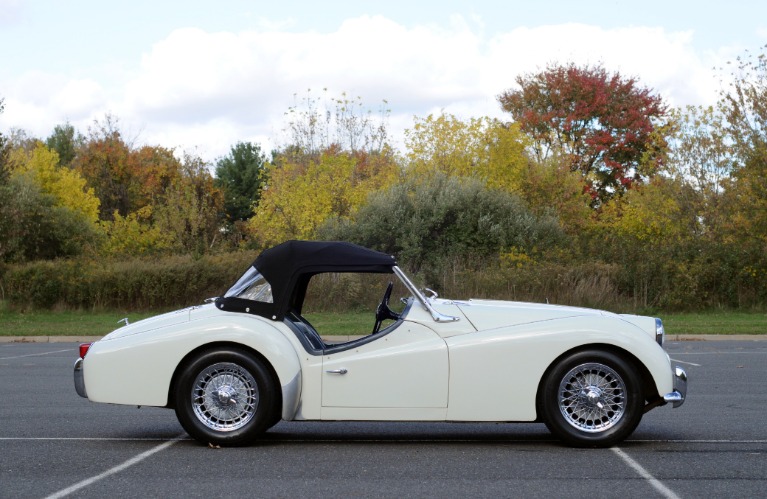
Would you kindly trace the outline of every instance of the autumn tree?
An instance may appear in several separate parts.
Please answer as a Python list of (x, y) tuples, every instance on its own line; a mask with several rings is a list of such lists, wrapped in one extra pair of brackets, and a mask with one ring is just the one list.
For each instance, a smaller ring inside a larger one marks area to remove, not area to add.
[(730, 88), (722, 94), (721, 106), (738, 160), (733, 172), (733, 183), (731, 190), (738, 192), (741, 202), (738, 211), (739, 223), (743, 223), (743, 236), (760, 240), (763, 245), (763, 251), (767, 251), (767, 54), (763, 52), (757, 55), (749, 54), (738, 58), (733, 74)]
[(394, 151), (387, 142), (386, 116), (388, 112), (383, 109), (377, 118), (361, 104), (361, 98), (349, 99), (344, 92), (340, 98), (328, 98), (326, 89), (324, 96), (316, 97), (309, 92), (307, 97), (286, 112), (289, 142), (273, 153), (273, 160), (266, 170), (268, 180), (264, 187), (253, 217), (247, 222), (250, 232), (259, 244), (268, 245), (291, 238), (312, 239), (319, 226), (329, 219), (340, 220), (347, 218), (363, 204), (370, 193), (393, 184), (399, 173), (399, 167)]
[(635, 307), (685, 307), (685, 298), (693, 297), (697, 287), (687, 271), (698, 254), (698, 237), (702, 231), (696, 206), (688, 201), (692, 198), (684, 193), (693, 188), (682, 179), (658, 175), (646, 183), (639, 185), (604, 206), (599, 214), (599, 224), (590, 228), (600, 235), (593, 240), (592, 252), (598, 255), (602, 260), (619, 264), (624, 274), (624, 281), (635, 300)]
[(425, 118), (415, 118), (415, 125), (404, 133), (408, 173), (424, 177), (440, 173), (450, 176), (471, 177), (481, 180), (489, 187), (503, 189), (509, 192), (519, 192), (528, 160), (525, 150), (527, 144), (526, 139), (515, 124), (510, 125), (488, 118), (473, 118), (462, 120), (453, 115), (443, 114), (437, 116), (431, 115)]
[(128, 156), (127, 166), (129, 171), (131, 183), (128, 190), (131, 210), (137, 210), (144, 207), (156, 204), (162, 204), (166, 202), (165, 195), (167, 191), (177, 180), (183, 176), (184, 168), (181, 161), (176, 157), (173, 150), (165, 147), (145, 145), (137, 149), (131, 149)]
[(100, 219), (108, 221), (114, 219), (115, 212), (123, 217), (142, 208), (164, 202), (165, 192), (181, 174), (181, 164), (174, 154), (173, 150), (159, 146), (143, 146), (137, 149), (125, 141), (114, 117), (108, 116), (102, 123), (97, 122), (89, 131), (89, 135), (73, 161), (73, 167), (82, 174), (101, 201)]
[(64, 257), (80, 254), (96, 246), (98, 237), (97, 222), (99, 203), (92, 190), (87, 188), (85, 181), (78, 173), (60, 166), (57, 153), (48, 149), (43, 143), (37, 142), (36, 148), (29, 152), (22, 147), (13, 150), (9, 155), (10, 176), (7, 184), (0, 187), (0, 259), (19, 262), (36, 259)]
[(723, 89), (720, 102), (720, 106), (736, 159), (729, 182), (724, 188), (721, 210), (728, 215), (720, 230), (729, 250), (727, 256), (734, 255), (738, 265), (731, 274), (739, 285), (737, 304), (764, 303), (767, 298), (767, 56), (765, 45), (759, 54), (748, 53), (737, 58), (733, 67), (729, 86)]
[(258, 204), (265, 179), (267, 164), (266, 158), (259, 145), (248, 142), (239, 142), (231, 148), (229, 154), (217, 160), (215, 184), (224, 193), (224, 208), (227, 220), (233, 222), (246, 220), (254, 215), (254, 207)]
[(49, 149), (42, 142), (38, 142), (37, 147), (32, 151), (28, 153), (22, 148), (12, 151), (9, 156), (9, 162), (13, 175), (23, 175), (28, 177), (39, 186), (42, 191), (52, 196), (56, 204), (69, 209), (83, 216), (86, 221), (92, 224), (97, 223), (100, 203), (92, 188), (87, 187), (85, 179), (77, 172), (61, 166), (58, 155), (55, 151)]
[(89, 186), (93, 188), (101, 202), (100, 209), (100, 219), (105, 220), (111, 220), (115, 211), (124, 217), (135, 208), (130, 197), (129, 190), (133, 180), (129, 162), (130, 148), (121, 135), (114, 118), (108, 116), (103, 123), (96, 122), (90, 130), (85, 144), (75, 159), (73, 166), (87, 181)]
[(292, 238), (307, 239), (313, 238), (318, 227), (329, 218), (340, 219), (347, 218), (364, 203), (370, 193), (390, 185), (397, 177), (398, 167), (391, 154), (376, 154), (342, 151), (337, 147), (332, 147), (317, 158), (311, 159), (306, 163), (281, 157), (269, 169), (269, 181), (257, 207), (255, 216), (249, 220), (248, 224), (252, 233), (261, 244), (268, 245)]
[(552, 64), (541, 72), (522, 75), (515, 80), (520, 88), (503, 92), (498, 98), (501, 105), (533, 140), (531, 149), (538, 160), (543, 162), (550, 154), (560, 152), (566, 157), (571, 169), (581, 173), (597, 205), (631, 187), (635, 183), (653, 174), (664, 158), (666, 116), (667, 110), (660, 97), (634, 79), (610, 72), (600, 65), (579, 67), (572, 63), (566, 65)]
[(162, 232), (169, 235), (176, 250), (199, 255), (209, 253), (219, 236), (221, 216), (224, 200), (222, 191), (214, 186), (214, 180), (209, 171), (208, 164), (200, 158), (187, 153), (181, 162), (182, 166), (181, 175), (172, 182), (165, 195), (165, 202), (157, 206), (153, 215), (155, 226)]

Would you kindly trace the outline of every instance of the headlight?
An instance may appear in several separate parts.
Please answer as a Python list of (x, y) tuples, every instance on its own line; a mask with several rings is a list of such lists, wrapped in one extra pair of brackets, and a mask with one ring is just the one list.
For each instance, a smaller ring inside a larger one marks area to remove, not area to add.
[(664, 342), (665, 332), (664, 327), (661, 318), (655, 318), (655, 322), (656, 336), (655, 334), (656, 342), (662, 347)]

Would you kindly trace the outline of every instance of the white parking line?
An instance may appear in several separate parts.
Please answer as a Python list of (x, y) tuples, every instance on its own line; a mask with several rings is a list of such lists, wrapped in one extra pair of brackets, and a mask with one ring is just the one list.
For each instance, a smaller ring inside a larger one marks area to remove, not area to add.
[(178, 442), (181, 436), (179, 438), (165, 442), (126, 461), (121, 464), (110, 469), (100, 474), (77, 483), (69, 487), (59, 491), (47, 497), (46, 499), (55, 499), (62, 498), (68, 495), (107, 477), (120, 472), (140, 462), (154, 454), (168, 448)]
[(680, 499), (679, 496), (663, 484), (629, 456), (617, 447), (612, 447), (611, 450), (616, 454), (627, 464), (646, 480), (664, 497), (670, 499)]
[(57, 353), (70, 352), (76, 350), (69, 348), (71, 349), (60, 350), (41, 353), (29, 354), (16, 356), (6, 357), (0, 357), (0, 360), (7, 360), (23, 358), (29, 357), (42, 356)]
[(690, 362), (683, 361), (676, 359), (671, 359), (672, 361), (677, 362), (683, 364), (699, 367), (703, 367), (701, 366), (703, 365)]

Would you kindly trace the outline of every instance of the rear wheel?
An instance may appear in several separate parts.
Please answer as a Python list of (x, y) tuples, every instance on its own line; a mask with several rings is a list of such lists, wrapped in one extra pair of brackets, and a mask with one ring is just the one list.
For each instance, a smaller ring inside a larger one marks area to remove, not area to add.
[(582, 447), (607, 447), (622, 441), (634, 431), (642, 417), (644, 400), (642, 395), (640, 379), (633, 365), (613, 353), (598, 351), (584, 351), (570, 355), (559, 362), (548, 374), (541, 391), (541, 405), (545, 422), (550, 431), (570, 445)]
[(243, 351), (234, 348), (207, 351), (200, 354), (187, 363), (179, 377), (174, 395), (175, 409), (180, 423), (191, 436), (201, 442), (222, 445), (243, 445), (251, 442), (273, 424), (277, 405), (276, 387), (269, 370), (260, 360)]

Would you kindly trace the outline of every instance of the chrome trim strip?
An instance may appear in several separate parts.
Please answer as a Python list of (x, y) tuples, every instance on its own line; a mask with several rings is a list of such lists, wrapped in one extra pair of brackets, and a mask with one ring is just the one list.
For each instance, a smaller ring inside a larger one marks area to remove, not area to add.
[(443, 314), (437, 311), (425, 297), (409, 279), (398, 266), (394, 266), (393, 271), (414, 296), (419, 300), (424, 307), (430, 314), (435, 322), (455, 322), (460, 320), (460, 318)]
[(83, 368), (83, 358), (78, 358), (74, 365), (74, 381), (75, 389), (78, 395), (84, 398), (87, 398), (87, 394), (85, 386)]

